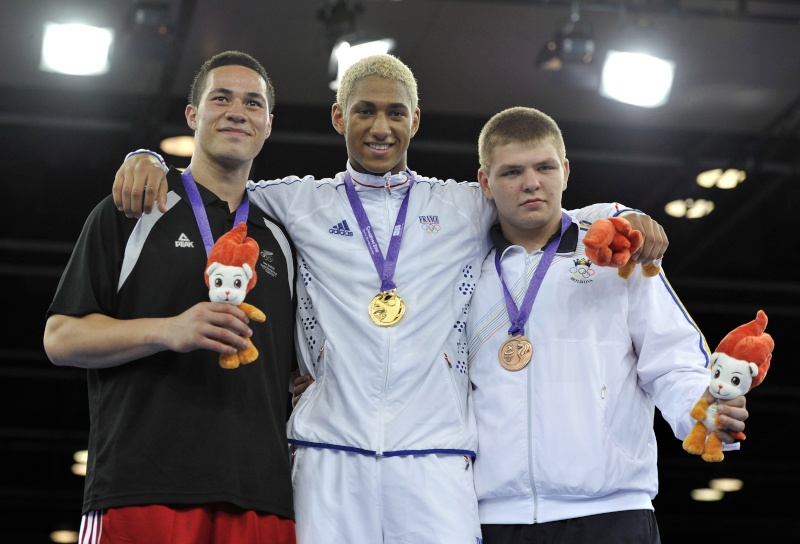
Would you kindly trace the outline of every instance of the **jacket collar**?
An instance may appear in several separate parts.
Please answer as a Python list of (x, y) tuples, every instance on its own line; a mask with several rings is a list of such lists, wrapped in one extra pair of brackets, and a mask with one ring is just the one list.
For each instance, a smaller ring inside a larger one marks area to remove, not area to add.
[[(578, 242), (579, 226), (573, 221), (567, 229), (560, 241), (559, 245), (556, 251), (557, 254), (573, 253), (576, 251)], [(506, 239), (503, 235), (499, 224), (495, 224), (492, 228), (490, 232), (491, 239), (495, 248), (502, 255), (505, 250), (514, 245)], [(557, 231), (548, 239), (548, 243), (559, 236), (559, 231)]]
[(380, 175), (362, 173), (355, 170), (348, 161), (347, 166), (347, 170), (350, 174), (356, 189), (361, 190), (381, 188), (387, 188), (390, 190), (405, 190), (409, 185), (409, 181), (414, 173), (409, 170), (395, 174), (387, 173)]

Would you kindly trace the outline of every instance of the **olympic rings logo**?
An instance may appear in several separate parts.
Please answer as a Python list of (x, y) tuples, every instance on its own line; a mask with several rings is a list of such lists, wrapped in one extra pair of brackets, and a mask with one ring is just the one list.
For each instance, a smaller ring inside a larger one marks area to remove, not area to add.
[(570, 272), (573, 276), (577, 278), (588, 279), (594, 275), (595, 271), (588, 266), (575, 266), (570, 268)]

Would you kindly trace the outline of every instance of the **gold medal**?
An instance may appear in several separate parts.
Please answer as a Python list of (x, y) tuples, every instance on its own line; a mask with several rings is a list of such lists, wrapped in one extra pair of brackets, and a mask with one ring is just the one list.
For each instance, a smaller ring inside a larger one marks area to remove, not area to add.
[(405, 311), (405, 306), (403, 301), (396, 293), (396, 289), (389, 291), (383, 291), (374, 297), (369, 306), (369, 311), (370, 317), (375, 324), (382, 327), (388, 327), (397, 324), (403, 316)]
[(501, 346), (498, 354), (500, 363), (504, 368), (510, 371), (518, 371), (525, 367), (530, 361), (532, 357), (532, 344), (526, 337), (522, 335), (510, 336)]

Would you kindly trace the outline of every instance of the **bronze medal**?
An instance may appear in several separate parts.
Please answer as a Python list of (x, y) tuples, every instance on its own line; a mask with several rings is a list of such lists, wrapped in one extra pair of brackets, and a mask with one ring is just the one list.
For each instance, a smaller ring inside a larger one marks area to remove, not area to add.
[(510, 371), (518, 371), (525, 367), (530, 361), (532, 357), (532, 344), (525, 336), (521, 335), (511, 336), (501, 345), (498, 355), (500, 363), (504, 368)]
[(405, 311), (405, 306), (403, 300), (396, 294), (396, 290), (383, 291), (374, 297), (369, 306), (369, 311), (370, 317), (375, 324), (382, 327), (388, 327), (397, 324), (403, 316)]

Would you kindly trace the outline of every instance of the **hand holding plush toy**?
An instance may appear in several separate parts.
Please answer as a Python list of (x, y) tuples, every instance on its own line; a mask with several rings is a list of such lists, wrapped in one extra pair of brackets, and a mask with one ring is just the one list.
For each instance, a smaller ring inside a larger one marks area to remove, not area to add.
[[(618, 269), (619, 276), (627, 280), (637, 263), (630, 258), (632, 254), (636, 252), (642, 244), (644, 239), (640, 231), (634, 230), (626, 219), (619, 217), (596, 220), (588, 230), (583, 240), (586, 254), (597, 266), (610, 266)], [(653, 262), (642, 266), (642, 272), (644, 276), (649, 277), (657, 276), (661, 268)]]
[[(709, 391), (716, 400), (710, 403), (706, 398), (701, 398), (695, 405), (689, 415), (697, 421), (683, 443), (683, 448), (690, 453), (702, 456), (705, 461), (716, 462), (723, 460), (722, 443), (713, 430), (720, 427), (717, 418), (717, 401), (734, 399), (744, 394), (762, 382), (769, 368), (774, 344), (772, 337), (764, 332), (767, 324), (767, 315), (759, 309), (756, 319), (733, 330), (724, 337), (711, 357), (710, 368), (712, 375)], [(743, 433), (731, 432), (732, 436), (741, 439), (746, 438)]]
[[(245, 222), (241, 222), (232, 230), (219, 238), (210, 251), (205, 274), (206, 284), (209, 288), (209, 297), (212, 302), (222, 302), (236, 305), (251, 319), (262, 322), (267, 318), (264, 313), (254, 306), (243, 302), (247, 292), (254, 287), (257, 279), (255, 266), (259, 253), (259, 247), (254, 239), (246, 237), (247, 229)], [(219, 364), (223, 369), (235, 369), (241, 364), (253, 362), (258, 356), (258, 351), (248, 337), (241, 337), (249, 343), (249, 347), (230, 355), (220, 354)]]

